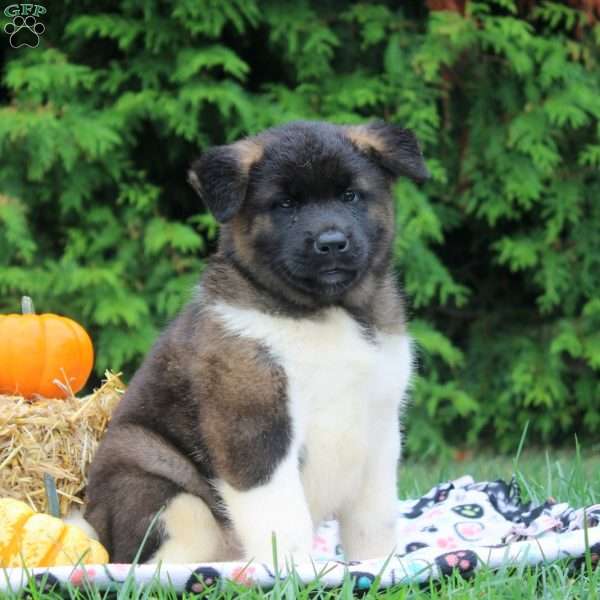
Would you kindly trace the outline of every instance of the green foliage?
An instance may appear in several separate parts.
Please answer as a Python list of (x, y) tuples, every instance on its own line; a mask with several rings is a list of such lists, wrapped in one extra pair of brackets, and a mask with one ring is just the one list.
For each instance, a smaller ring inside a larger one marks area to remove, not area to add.
[(357, 123), (376, 116), (413, 128), (422, 142), (432, 178), (423, 188), (402, 180), (395, 189), (398, 234), (394, 257), (408, 297), (421, 368), (413, 389), (414, 407), (408, 420), (408, 448), (434, 451), (474, 441), (514, 449), (525, 424), (538, 442), (570, 440), (573, 432), (596, 439), (600, 430), (600, 133), (600, 29), (585, 14), (558, 2), (468, 2), (465, 16), (454, 12), (428, 12), (417, 3), (297, 2), (123, 0), (118, 4), (91, 0), (49, 5), (39, 48), (6, 49), (0, 96), (0, 312), (17, 311), (20, 294), (31, 294), (40, 310), (69, 314), (87, 325), (97, 346), (96, 374), (110, 368), (132, 373), (160, 329), (183, 305), (215, 244), (216, 227), (185, 183), (186, 167), (200, 149), (292, 119), (305, 118)]

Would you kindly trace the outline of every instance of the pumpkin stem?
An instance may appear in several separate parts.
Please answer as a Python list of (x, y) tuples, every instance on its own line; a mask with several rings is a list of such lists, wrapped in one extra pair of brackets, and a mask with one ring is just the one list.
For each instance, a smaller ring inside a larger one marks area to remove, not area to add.
[(35, 314), (35, 311), (33, 302), (30, 296), (23, 296), (21, 300), (22, 315), (23, 314)]
[(60, 508), (56, 485), (54, 477), (48, 473), (44, 473), (44, 483), (47, 502), (47, 511), (50, 515), (55, 517), (60, 518)]

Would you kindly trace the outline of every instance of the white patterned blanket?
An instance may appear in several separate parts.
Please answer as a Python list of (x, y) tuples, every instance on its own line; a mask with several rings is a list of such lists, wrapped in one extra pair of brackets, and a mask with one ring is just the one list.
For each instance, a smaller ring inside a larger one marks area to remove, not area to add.
[[(314, 563), (296, 566), (295, 572), (301, 581), (307, 583), (318, 578), (323, 586), (334, 587), (341, 585), (345, 577), (350, 577), (356, 590), (367, 589), (375, 583), (382, 588), (409, 582), (421, 582), (457, 571), (465, 577), (484, 565), (493, 568), (510, 564), (536, 564), (570, 558), (572, 570), (580, 567), (588, 543), (592, 562), (597, 563), (600, 556), (600, 505), (576, 509), (553, 500), (537, 505), (522, 502), (517, 481), (474, 482), (469, 475), (457, 480), (437, 485), (420, 499), (399, 501), (397, 526), (398, 536), (397, 553), (390, 557), (360, 562), (345, 562), (339, 542), (337, 521), (328, 521), (321, 525), (314, 538)], [(27, 586), (32, 577), (43, 587), (93, 585), (100, 589), (118, 588), (131, 574), (139, 584), (161, 584), (172, 586), (178, 591), (200, 591), (210, 585), (217, 585), (223, 580), (231, 580), (251, 586), (272, 587), (277, 577), (286, 577), (285, 571), (276, 575), (269, 565), (253, 563), (214, 563), (190, 565), (109, 565), (0, 570), (0, 591), (18, 591)]]

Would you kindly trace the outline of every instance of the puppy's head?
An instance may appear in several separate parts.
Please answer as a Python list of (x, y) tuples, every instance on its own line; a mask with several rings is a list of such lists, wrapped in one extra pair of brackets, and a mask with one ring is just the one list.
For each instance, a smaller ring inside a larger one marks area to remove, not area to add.
[(394, 217), (390, 186), (397, 177), (404, 175), (420, 181), (428, 176), (415, 136), (408, 130), (381, 122), (360, 126), (339, 126), (315, 122), (293, 122), (230, 145), (211, 148), (191, 166), (189, 181), (222, 225), (220, 251), (262, 285), (296, 303), (317, 306), (336, 303), (364, 278), (367, 272), (384, 274), (389, 263), (394, 229)]

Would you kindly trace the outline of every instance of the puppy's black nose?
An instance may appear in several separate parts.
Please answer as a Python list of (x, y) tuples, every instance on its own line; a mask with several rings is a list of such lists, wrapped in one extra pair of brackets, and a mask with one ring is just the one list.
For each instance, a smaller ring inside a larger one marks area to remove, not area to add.
[(327, 230), (318, 235), (314, 243), (314, 248), (317, 254), (327, 254), (329, 253), (334, 254), (346, 252), (349, 247), (349, 242), (347, 237), (341, 230)]

